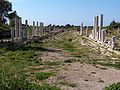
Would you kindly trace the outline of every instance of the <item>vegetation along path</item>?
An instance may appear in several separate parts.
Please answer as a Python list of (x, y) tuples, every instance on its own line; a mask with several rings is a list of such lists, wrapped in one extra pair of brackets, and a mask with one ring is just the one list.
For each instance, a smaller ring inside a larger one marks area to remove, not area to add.
[(111, 84), (116, 83), (120, 81), (120, 70), (119, 72), (120, 64), (120, 56), (115, 54), (114, 52), (108, 51), (106, 49), (100, 48), (92, 42), (83, 37), (80, 37), (78, 33), (76, 32), (70, 31), (72, 32), (65, 32), (49, 38), (45, 40), (31, 43), (27, 45), (22, 44), (17, 47), (15, 45), (13, 49), (13, 43), (6, 45), (8, 46), (2, 46), (1, 44), (0, 53), (0, 66), (2, 69), (0, 70), (0, 74), (2, 78), (0, 80), (2, 88), (8, 88), (7, 86), (13, 90), (15, 90), (19, 88), (23, 88), (25, 90), (29, 85), (30, 89), (32, 88), (30, 87), (35, 88), (31, 90), (103, 90), (103, 89), (108, 90), (113, 90), (108, 87), (105, 87)]

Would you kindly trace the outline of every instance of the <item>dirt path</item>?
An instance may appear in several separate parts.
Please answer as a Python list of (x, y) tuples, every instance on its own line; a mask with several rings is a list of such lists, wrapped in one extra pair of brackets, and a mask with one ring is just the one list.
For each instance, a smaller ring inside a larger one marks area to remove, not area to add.
[(67, 60), (71, 58), (72, 58), (69, 53), (65, 52), (63, 52), (63, 50), (51, 48), (48, 48), (51, 50), (48, 52), (43, 52), (42, 56), (41, 57), (42, 60), (47, 62), (48, 61), (55, 61), (53, 62), (58, 61), (62, 61)]
[[(107, 85), (108, 85), (119, 82), (120, 80), (120, 71), (118, 70), (116, 70), (112, 68), (105, 67), (98, 65), (93, 66), (93, 65), (81, 63), (79, 62), (75, 62), (71, 63), (65, 63), (58, 68), (58, 71), (56, 76), (52, 77), (50, 77), (47, 81), (48, 83), (57, 85), (63, 90), (101, 90)], [(41, 58), (42, 58), (43, 61), (61, 61), (68, 60), (72, 58), (73, 59), (69, 54), (60, 50), (55, 49), (54, 52), (44, 52)]]

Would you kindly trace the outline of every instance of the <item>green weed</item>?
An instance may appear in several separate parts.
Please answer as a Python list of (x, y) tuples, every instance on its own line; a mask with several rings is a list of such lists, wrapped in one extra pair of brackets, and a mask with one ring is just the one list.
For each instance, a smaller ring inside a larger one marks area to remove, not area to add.
[(35, 73), (35, 76), (38, 80), (42, 80), (47, 79), (52, 76), (55, 76), (55, 73), (51, 72), (38, 72), (40, 73)]

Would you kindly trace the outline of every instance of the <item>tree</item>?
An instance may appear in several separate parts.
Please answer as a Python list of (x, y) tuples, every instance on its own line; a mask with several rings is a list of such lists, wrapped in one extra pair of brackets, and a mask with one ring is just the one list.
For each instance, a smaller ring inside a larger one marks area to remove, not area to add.
[(20, 17), (18, 16), (16, 11), (14, 11), (8, 15), (9, 20), (10, 19), (14, 19), (16, 17)]
[(16, 11), (14, 11), (8, 15), (8, 17), (10, 20), (10, 26), (14, 26), (14, 20), (12, 20), (16, 17), (20, 17), (18, 16)]
[(65, 27), (66, 28), (70, 28), (72, 26), (70, 24), (66, 24)]
[(120, 23), (115, 21), (112, 21), (109, 26), (111, 30), (112, 29), (118, 29), (116, 28), (120, 27)]
[(10, 2), (6, 0), (0, 0), (0, 24), (4, 24), (7, 20), (5, 19), (8, 18), (9, 14), (9, 12), (13, 11), (12, 10), (12, 6), (11, 2)]

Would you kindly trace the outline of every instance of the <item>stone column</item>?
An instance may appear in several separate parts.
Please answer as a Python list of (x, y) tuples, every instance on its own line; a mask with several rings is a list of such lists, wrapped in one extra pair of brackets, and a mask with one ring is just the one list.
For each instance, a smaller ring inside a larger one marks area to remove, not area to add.
[(100, 16), (99, 29), (99, 40), (101, 40), (101, 33), (103, 26), (103, 14), (100, 15)]
[(30, 36), (30, 31), (28, 31), (28, 20), (25, 20), (25, 24), (26, 28), (25, 30), (26, 36), (26, 40), (28, 38), (29, 40)]
[(104, 42), (105, 41), (106, 31), (104, 28), (101, 33), (101, 41)]
[(53, 25), (53, 31), (57, 30), (56, 29), (55, 25), (54, 27)]
[(27, 40), (28, 36), (28, 20), (25, 20), (25, 37)]
[(99, 32), (98, 30), (98, 26), (99, 18), (100, 17), (96, 16), (95, 29), (95, 39), (98, 40), (100, 38), (98, 37), (99, 35), (98, 31)]
[(44, 33), (44, 25), (41, 21), (40, 23), (40, 35), (42, 36)]
[(14, 39), (14, 30), (15, 29), (11, 28), (11, 36), (12, 42)]
[(37, 21), (36, 32), (36, 36), (39, 36), (39, 30), (38, 25), (39, 23)]
[(43, 35), (47, 34), (46, 33), (50, 34), (51, 30), (51, 25), (50, 23), (47, 27), (47, 31), (49, 32), (43, 32)]
[(32, 34), (33, 38), (35, 35), (35, 21), (33, 21), (33, 25)]
[(23, 35), (22, 34), (22, 20), (23, 19), (19, 18), (19, 38), (21, 39)]
[(95, 19), (95, 38), (97, 41), (98, 37), (98, 16), (96, 16)]
[(113, 49), (114, 49), (115, 45), (115, 43), (116, 39), (115, 41), (116, 37), (114, 36), (113, 35), (111, 42), (113, 43), (111, 44)]
[(16, 18), (14, 19), (15, 23), (15, 39), (18, 39), (19, 35), (19, 31), (18, 24), (18, 18)]
[(80, 30), (80, 34), (82, 37), (83, 33), (83, 23), (81, 23)]
[(88, 37), (88, 27), (86, 27), (86, 37)]
[(95, 29), (96, 21), (96, 17), (94, 17), (93, 20), (93, 25), (92, 36), (94, 40), (95, 38)]

